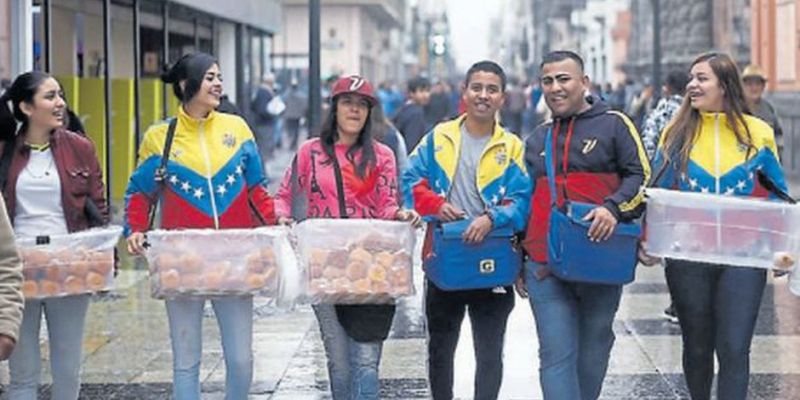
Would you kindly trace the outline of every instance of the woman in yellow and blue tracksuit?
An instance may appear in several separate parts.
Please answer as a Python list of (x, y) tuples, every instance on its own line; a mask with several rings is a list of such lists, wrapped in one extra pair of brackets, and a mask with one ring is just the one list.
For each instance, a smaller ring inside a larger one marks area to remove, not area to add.
[[(665, 129), (654, 160), (655, 186), (676, 190), (748, 197), (776, 197), (763, 186), (757, 175), (763, 175), (778, 189), (786, 193), (786, 183), (779, 163), (772, 129), (765, 122), (746, 114), (747, 108), (736, 64), (725, 54), (707, 53), (693, 61), (685, 98), (677, 115)], [(714, 355), (716, 351), (719, 364), (717, 397), (721, 399), (740, 400), (746, 399), (749, 375), (749, 352), (766, 278), (766, 270), (699, 263), (690, 261), (666, 259), (666, 278), (682, 330), (684, 375), (693, 400), (709, 399), (714, 371)]]
[[(263, 167), (252, 133), (243, 119), (234, 115), (216, 112), (222, 94), (221, 75), (217, 62), (210, 54), (198, 53), (183, 56), (161, 80), (172, 84), (176, 95), (182, 101), (176, 119), (151, 126), (145, 134), (139, 154), (139, 165), (131, 176), (125, 199), (125, 231), (130, 252), (139, 254), (144, 251), (144, 233), (149, 229), (148, 212), (151, 206), (161, 201), (161, 229), (183, 229), (196, 228), (219, 229), (248, 228), (275, 223), (273, 199), (268, 195)], [(221, 296), (210, 299), (220, 330), (226, 370), (225, 399), (247, 399), (252, 379), (252, 342), (253, 296)], [(202, 323), (205, 298), (175, 298), (166, 300), (173, 355), (173, 397), (177, 400), (200, 400), (199, 376), (202, 348)], [(177, 123), (160, 195), (155, 177), (160, 166), (169, 126), (173, 120)]]

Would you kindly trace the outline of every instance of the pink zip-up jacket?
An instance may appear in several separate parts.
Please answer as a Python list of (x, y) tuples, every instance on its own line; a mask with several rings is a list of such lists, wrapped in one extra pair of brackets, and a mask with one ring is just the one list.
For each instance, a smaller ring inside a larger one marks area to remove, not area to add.
[[(399, 208), (397, 174), (394, 154), (390, 148), (377, 142), (373, 142), (376, 158), (376, 166), (368, 170), (363, 180), (356, 175), (354, 163), (347, 159), (346, 153), (348, 149), (348, 145), (335, 145), (335, 152), (342, 171), (345, 205), (348, 218), (371, 218), (393, 220)], [(301, 196), (293, 200), (307, 202), (306, 218), (341, 218), (337, 194), (336, 181), (332, 163), (326, 154), (319, 139), (315, 138), (307, 141), (301, 145), (297, 152), (297, 183), (295, 188)], [(276, 217), (291, 217), (293, 196), (292, 189), (292, 166), (286, 171), (275, 200), (275, 209)], [(355, 153), (355, 163), (360, 159), (361, 151)]]

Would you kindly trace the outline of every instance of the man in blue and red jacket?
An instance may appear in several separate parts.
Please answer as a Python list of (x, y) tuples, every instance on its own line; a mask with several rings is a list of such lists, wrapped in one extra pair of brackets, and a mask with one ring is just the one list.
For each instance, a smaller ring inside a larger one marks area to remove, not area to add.
[(554, 119), (538, 127), (526, 142), (526, 163), (535, 187), (524, 247), (530, 259), (525, 266), (525, 287), (519, 291), (529, 296), (536, 322), (540, 345), (540, 379), (545, 399), (596, 399), (600, 393), (614, 339), (612, 325), (622, 292), (622, 285), (605, 285), (564, 281), (550, 274), (547, 264), (547, 237), (551, 200), (545, 168), (545, 136), (552, 129), (554, 148), (557, 204), (563, 204), (565, 192), (570, 200), (598, 205), (585, 218), (592, 221), (589, 231), (590, 240), (603, 241), (612, 235), (618, 222), (632, 220), (643, 212), (643, 186), (649, 179), (650, 169), (646, 153), (636, 129), (627, 116), (615, 111), (598, 98), (587, 97), (590, 81), (584, 72), (582, 59), (577, 54), (567, 51), (556, 51), (546, 55), (540, 67), (540, 78), (546, 102)]

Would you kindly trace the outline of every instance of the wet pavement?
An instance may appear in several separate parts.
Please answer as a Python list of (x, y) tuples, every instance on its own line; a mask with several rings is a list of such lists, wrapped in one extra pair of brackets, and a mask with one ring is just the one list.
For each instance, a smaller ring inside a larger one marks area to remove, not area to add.
[[(81, 399), (171, 399), (171, 353), (165, 308), (162, 301), (151, 299), (144, 264), (131, 259), (117, 279), (115, 291), (92, 298), (85, 335)], [(639, 267), (635, 283), (626, 286), (615, 324), (617, 337), (601, 399), (689, 399), (682, 376), (680, 329), (663, 318), (663, 310), (669, 303), (662, 267)], [(330, 399), (324, 352), (313, 314), (308, 306), (299, 306), (292, 311), (278, 310), (270, 299), (257, 298), (255, 302), (254, 339), (254, 379), (250, 398), (281, 400)], [(752, 349), (750, 399), (800, 399), (800, 299), (789, 294), (785, 279), (770, 279), (764, 297)], [(415, 276), (418, 295), (401, 301), (390, 337), (385, 343), (381, 369), (381, 397), (385, 399), (422, 399), (430, 397), (427, 385), (425, 331), (421, 305), (421, 273)], [(506, 339), (504, 377), (500, 400), (542, 399), (538, 380), (537, 342), (532, 314), (528, 302), (517, 297), (516, 306), (511, 315)], [(201, 371), (204, 399), (223, 399), (225, 370), (217, 326), (209, 306), (203, 328), (204, 350)], [(472, 398), (474, 366), (469, 319), (465, 320), (456, 356), (455, 396), (459, 399)], [(292, 156), (280, 152), (271, 174), (276, 180)], [(46, 361), (43, 366), (41, 398), (48, 398), (49, 371)], [(8, 382), (7, 363), (0, 365), (0, 385)], [(42, 356), (48, 361), (46, 334), (42, 331)]]

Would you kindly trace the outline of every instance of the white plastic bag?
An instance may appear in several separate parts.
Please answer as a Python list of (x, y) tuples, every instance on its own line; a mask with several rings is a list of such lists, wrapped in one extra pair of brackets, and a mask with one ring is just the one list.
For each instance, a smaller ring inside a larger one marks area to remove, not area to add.
[(284, 112), (286, 105), (282, 99), (279, 95), (275, 95), (267, 104), (267, 112), (273, 116), (277, 116)]

